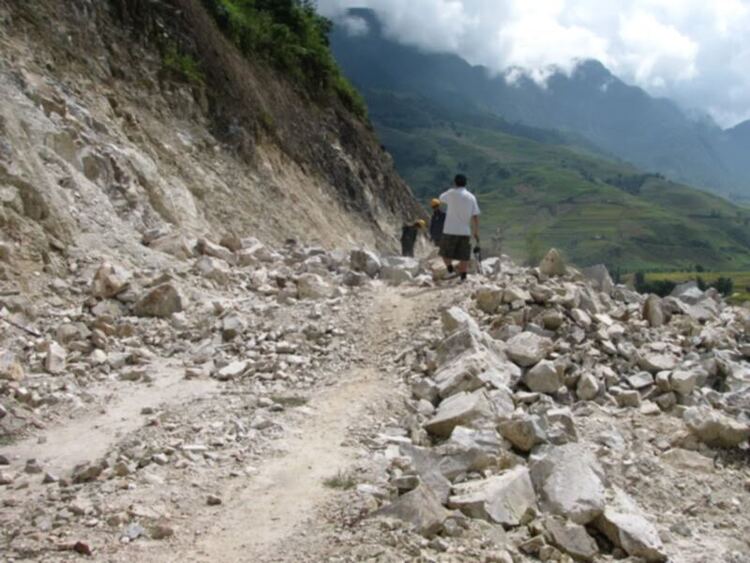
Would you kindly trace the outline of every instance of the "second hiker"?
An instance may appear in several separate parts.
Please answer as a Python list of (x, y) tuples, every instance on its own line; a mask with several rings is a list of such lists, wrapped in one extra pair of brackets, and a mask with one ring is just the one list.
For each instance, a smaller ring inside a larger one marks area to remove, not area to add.
[(446, 214), (441, 208), (441, 200), (436, 198), (431, 200), (431, 206), (433, 210), (433, 213), (430, 220), (429, 230), (430, 238), (434, 244), (439, 246), (443, 232)]
[(402, 227), (401, 243), (402, 249), (402, 256), (409, 257), (413, 257), (415, 245), (418, 237), (419, 232), (426, 228), (426, 222), (420, 218), (419, 220), (407, 224)]

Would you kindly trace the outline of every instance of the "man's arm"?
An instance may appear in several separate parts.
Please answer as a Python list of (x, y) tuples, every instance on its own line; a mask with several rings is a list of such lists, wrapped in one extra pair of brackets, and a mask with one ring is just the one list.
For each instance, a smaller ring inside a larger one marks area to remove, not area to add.
[(471, 224), (472, 228), (472, 233), (476, 241), (479, 242), (479, 215), (476, 215), (472, 216)]

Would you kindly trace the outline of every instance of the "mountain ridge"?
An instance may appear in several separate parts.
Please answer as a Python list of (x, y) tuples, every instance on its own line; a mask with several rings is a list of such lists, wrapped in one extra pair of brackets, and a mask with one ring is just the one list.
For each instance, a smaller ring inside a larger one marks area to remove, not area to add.
[(714, 124), (692, 119), (674, 102), (665, 98), (654, 98), (638, 87), (626, 84), (597, 61), (582, 61), (570, 75), (558, 73), (550, 76), (543, 88), (526, 75), (519, 75), (512, 83), (480, 66), (473, 66), (457, 55), (442, 53), (430, 53), (398, 43), (383, 35), (375, 13), (369, 10), (358, 9), (350, 11), (350, 17), (364, 19), (369, 33), (352, 36), (341, 25), (335, 28), (332, 37), (333, 50), (346, 73), (360, 89), (379, 89), (413, 93), (438, 102), (448, 107), (470, 108), (477, 111), (493, 113), (508, 120), (535, 127), (579, 134), (602, 150), (648, 171), (662, 173), (674, 180), (710, 190), (727, 197), (750, 198), (750, 167), (738, 153), (734, 136)]

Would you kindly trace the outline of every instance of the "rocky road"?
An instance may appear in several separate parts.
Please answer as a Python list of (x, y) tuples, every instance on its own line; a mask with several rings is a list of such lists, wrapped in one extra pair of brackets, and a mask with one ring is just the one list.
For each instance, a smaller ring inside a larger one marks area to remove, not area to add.
[(3, 560), (208, 561), (653, 561), (746, 563), (750, 522), (744, 508), (750, 504), (748, 310), (729, 306), (716, 294), (685, 285), (671, 297), (642, 296), (612, 282), (604, 268), (580, 271), (565, 265), (553, 250), (537, 268), (521, 268), (506, 258), (488, 258), (465, 285), (447, 279), (441, 260), (382, 257), (363, 250), (340, 252), (292, 244), (273, 250), (254, 239), (209, 241), (162, 233), (147, 240), (164, 267), (144, 269), (80, 256), (74, 278), (46, 280), (52, 290), (33, 302), (21, 292), (6, 292), (0, 354), (0, 419), (5, 437), (0, 449), (0, 517)]

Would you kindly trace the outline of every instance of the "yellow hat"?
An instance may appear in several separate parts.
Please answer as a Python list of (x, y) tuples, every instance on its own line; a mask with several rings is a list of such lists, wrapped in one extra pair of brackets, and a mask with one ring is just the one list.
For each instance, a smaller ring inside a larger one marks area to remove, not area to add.
[(431, 207), (435, 208), (440, 206), (441, 204), (440, 200), (436, 198), (435, 198), (431, 200)]
[(422, 219), (416, 221), (415, 225), (422, 229), (426, 228), (426, 221)]

